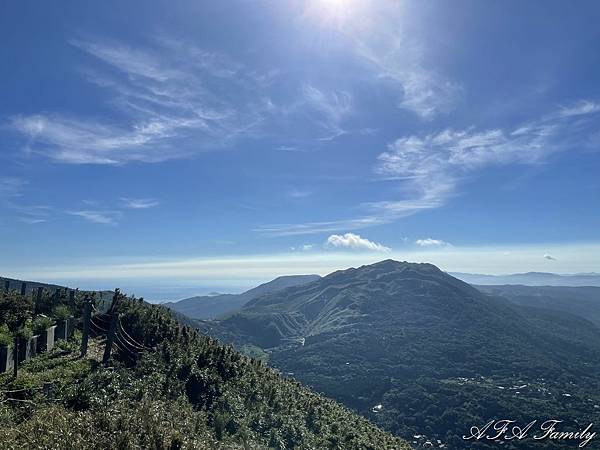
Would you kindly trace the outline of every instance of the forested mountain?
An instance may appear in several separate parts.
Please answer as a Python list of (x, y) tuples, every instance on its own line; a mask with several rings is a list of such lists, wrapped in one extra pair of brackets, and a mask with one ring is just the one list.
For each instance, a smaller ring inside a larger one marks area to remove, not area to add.
[(593, 286), (600, 287), (600, 273), (590, 273), (572, 274), (566, 275), (542, 272), (532, 272), (501, 275), (473, 274), (468, 273), (452, 272), (451, 275), (468, 283), (475, 285), (503, 285), (507, 284), (518, 285), (541, 286)]
[[(103, 343), (96, 339), (91, 342), (88, 357), (79, 358), (79, 333), (69, 342), (61, 341), (53, 351), (44, 353), (23, 364), (16, 379), (7, 374), (0, 375), (0, 448), (5, 449), (47, 449), (51, 448), (86, 449), (296, 449), (408, 449), (408, 445), (343, 407), (278, 374), (259, 361), (253, 360), (214, 340), (177, 324), (166, 308), (119, 296), (111, 311), (119, 314), (119, 326), (128, 333), (115, 341), (116, 350), (107, 368), (98, 362), (98, 355), (102, 354)], [(0, 328), (17, 314), (27, 322), (28, 311), (39, 309), (32, 297), (0, 292)], [(82, 298), (76, 298), (75, 306), (61, 296), (61, 305), (77, 315)], [(138, 357), (131, 354), (136, 347)]]
[[(573, 315), (545, 309), (518, 306), (504, 299), (485, 294), (429, 264), (413, 264), (388, 260), (373, 265), (336, 272), (314, 282), (257, 298), (249, 302), (238, 312), (220, 321), (198, 323), (202, 329), (226, 341), (261, 347), (268, 352), (271, 364), (308, 385), (348, 405), (387, 429), (420, 445), (437, 442), (449, 448), (495, 448), (495, 443), (465, 442), (462, 438), (474, 424), (480, 426), (492, 419), (513, 419), (525, 424), (536, 418), (558, 417), (572, 428), (596, 420), (600, 401), (600, 330), (590, 322)], [(532, 442), (507, 441), (503, 448), (532, 448)], [(561, 448), (549, 441), (538, 441), (534, 448)]]
[(240, 294), (221, 294), (205, 296), (198, 296), (185, 299), (175, 302), (164, 303), (164, 305), (177, 312), (185, 315), (191, 318), (202, 319), (211, 319), (237, 310), (243, 306), (249, 301), (262, 295), (279, 291), (288, 287), (299, 285), (314, 281), (320, 278), (318, 275), (294, 275), (292, 276), (282, 276)]
[(600, 287), (586, 286), (579, 287), (553, 286), (490, 285), (488, 286), (475, 286), (481, 291), (497, 296), (501, 296), (516, 304), (524, 306), (540, 307), (570, 313), (579, 316), (592, 322), (600, 327)]

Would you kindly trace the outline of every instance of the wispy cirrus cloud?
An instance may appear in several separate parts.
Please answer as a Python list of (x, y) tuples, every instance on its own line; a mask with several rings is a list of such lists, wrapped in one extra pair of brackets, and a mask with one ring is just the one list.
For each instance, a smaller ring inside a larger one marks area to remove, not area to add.
[(500, 128), (479, 130), (472, 128), (461, 130), (447, 129), (427, 135), (413, 135), (400, 138), (388, 145), (388, 150), (378, 155), (377, 174), (386, 177), (396, 177), (404, 183), (408, 192), (416, 193), (415, 197), (408, 200), (380, 202), (372, 204), (390, 214), (411, 212), (438, 207), (446, 203), (452, 196), (457, 195), (461, 180), (467, 175), (472, 175), (487, 167), (513, 164), (524, 165), (535, 165), (544, 163), (550, 156), (582, 145), (599, 124), (599, 109), (594, 102), (585, 101), (566, 108), (561, 108), (536, 120), (530, 121), (511, 128)]
[(430, 238), (427, 238), (423, 239), (417, 239), (415, 242), (416, 245), (423, 247), (438, 247), (449, 246), (450, 244), (442, 240)]
[(312, 195), (314, 191), (307, 189), (294, 188), (289, 191), (288, 191), (287, 195), (289, 198), (296, 199), (300, 199), (308, 197)]
[(398, 107), (411, 111), (424, 120), (430, 120), (439, 115), (452, 111), (461, 99), (463, 90), (460, 84), (451, 80), (442, 73), (435, 69), (424, 43), (417, 39), (410, 31), (411, 14), (407, 13), (407, 3), (390, 0), (384, 0), (376, 3), (360, 0), (356, 3), (354, 15), (360, 16), (360, 20), (348, 20), (343, 26), (343, 30), (352, 44), (355, 53), (367, 69), (374, 73), (378, 82), (384, 82), (395, 92)]
[(260, 94), (261, 88), (268, 80), (219, 54), (209, 52), (174, 40), (157, 39), (149, 47), (135, 48), (113, 41), (104, 40), (72, 41), (73, 45), (98, 62), (82, 71), (88, 80), (109, 94), (110, 102), (122, 117), (118, 122), (94, 117), (78, 117), (54, 113), (13, 116), (10, 126), (27, 139), (26, 151), (39, 154), (61, 162), (75, 164), (123, 164), (134, 161), (149, 163), (184, 157), (200, 151), (228, 146), (236, 139), (243, 136), (255, 136), (273, 106), (268, 99)]
[(21, 178), (17, 177), (0, 177), (0, 200), (5, 199), (17, 197), (21, 196), (23, 187), (27, 184), (27, 181)]
[(307, 105), (319, 113), (322, 117), (321, 125), (327, 134), (319, 139), (322, 140), (332, 140), (348, 132), (341, 127), (343, 121), (352, 109), (352, 98), (351, 94), (345, 91), (325, 91), (310, 85), (305, 85), (302, 90), (303, 98)]
[(365, 212), (362, 216), (340, 220), (291, 224), (268, 225), (257, 229), (268, 235), (277, 236), (334, 232), (344, 229), (354, 230), (387, 223), (423, 211), (438, 208), (460, 193), (461, 182), (467, 176), (476, 176), (478, 172), (488, 167), (514, 164), (519, 165), (533, 165), (542, 164), (552, 155), (585, 145), (589, 136), (596, 132), (600, 120), (600, 104), (587, 100), (553, 111), (537, 119), (522, 123), (515, 127), (486, 129), (467, 128), (462, 130), (446, 129), (429, 134), (404, 136), (389, 144), (387, 150), (378, 155), (374, 170), (381, 179), (398, 180), (404, 198), (366, 202), (360, 205)]
[(293, 236), (333, 232), (343, 229), (350, 229), (355, 230), (390, 222), (385, 217), (367, 216), (357, 218), (317, 222), (311, 222), (296, 224), (291, 223), (273, 224), (261, 226), (252, 230), (271, 237)]
[(115, 225), (122, 216), (122, 213), (118, 211), (107, 211), (85, 210), (78, 210), (76, 211), (69, 211), (68, 214), (79, 217), (91, 223), (96, 224), (111, 225)]
[(358, 52), (370, 65), (380, 79), (386, 80), (391, 84), (396, 86), (398, 93), (398, 106), (413, 112), (422, 118), (429, 120), (440, 114), (452, 111), (462, 96), (462, 90), (459, 84), (451, 81), (440, 74), (430, 69), (426, 69), (423, 63), (424, 52), (420, 46), (406, 37), (401, 35), (398, 30), (379, 30), (382, 35), (378, 44), (367, 40), (358, 41)]
[(136, 198), (122, 197), (121, 201), (124, 207), (130, 209), (146, 209), (156, 207), (161, 203), (158, 200), (150, 198)]
[(305, 244), (298, 246), (294, 246), (290, 247), (290, 250), (295, 251), (308, 251), (312, 250), (315, 246), (314, 244)]
[(352, 233), (346, 233), (343, 235), (332, 235), (328, 237), (325, 246), (326, 248), (345, 249), (382, 252), (391, 252), (390, 248), (381, 244), (362, 237), (360, 235)]
[(366, 69), (369, 83), (385, 84), (399, 108), (411, 111), (423, 119), (430, 120), (436, 116), (453, 110), (462, 96), (462, 87), (432, 67), (440, 63), (430, 55), (422, 39), (418, 39), (413, 31), (415, 15), (408, 3), (395, 0), (354, 0), (342, 3), (317, 0), (307, 0), (299, 3), (304, 11), (301, 17), (313, 24), (329, 29), (333, 28), (345, 37), (346, 43), (362, 67)]
[(55, 211), (52, 207), (45, 205), (13, 205), (13, 208), (17, 214), (17, 220), (26, 224), (32, 225), (44, 223), (51, 219), (54, 215)]
[(587, 100), (582, 100), (573, 104), (573, 105), (562, 107), (559, 110), (556, 114), (556, 116), (561, 117), (570, 117), (591, 114), (595, 113), (600, 112), (600, 103), (598, 102)]

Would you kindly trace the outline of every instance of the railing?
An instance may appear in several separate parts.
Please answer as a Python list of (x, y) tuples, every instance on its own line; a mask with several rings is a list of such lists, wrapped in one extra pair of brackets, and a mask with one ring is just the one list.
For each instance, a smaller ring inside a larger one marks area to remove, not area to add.
[[(37, 341), (40, 336), (35, 336), (27, 340), (20, 339), (15, 336), (12, 348), (7, 346), (0, 346), (0, 373), (7, 372), (13, 369), (13, 375), (17, 377), (19, 363), (27, 360), (39, 353), (50, 350), (56, 341), (63, 339), (67, 340), (72, 336), (75, 326), (80, 326), (82, 330), (82, 338), (80, 352), (80, 357), (85, 357), (88, 351), (89, 337), (105, 337), (105, 346), (102, 361), (104, 365), (108, 365), (113, 348), (117, 350), (119, 354), (134, 363), (143, 351), (150, 350), (131, 336), (124, 328), (118, 313), (114, 311), (117, 302), (121, 295), (119, 289), (115, 289), (112, 302), (107, 312), (99, 311), (94, 304), (93, 296), (86, 294), (83, 303), (82, 317), (76, 321), (73, 317), (45, 330), (52, 333), (52, 343), (46, 334), (46, 345), (38, 348)], [(23, 281), (20, 291), (21, 295), (25, 295), (27, 291), (27, 285)], [(76, 290), (69, 290), (69, 301), (73, 303)], [(37, 300), (41, 299), (43, 292), (43, 287), (37, 287)], [(7, 292), (10, 286), (9, 280), (5, 280), (5, 288)], [(58, 328), (63, 332), (56, 332)], [(32, 343), (35, 337), (35, 343)]]

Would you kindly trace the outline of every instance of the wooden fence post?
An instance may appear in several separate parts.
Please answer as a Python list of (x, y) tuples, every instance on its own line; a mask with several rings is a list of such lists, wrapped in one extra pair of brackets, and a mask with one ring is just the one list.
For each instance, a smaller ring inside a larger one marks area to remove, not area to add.
[(92, 305), (91, 300), (87, 294), (84, 302), (83, 321), (83, 330), (81, 350), (81, 357), (85, 357), (87, 353), (89, 336), (90, 325)]
[(111, 318), (110, 326), (108, 331), (106, 344), (105, 351), (103, 357), (103, 364), (107, 367), (110, 357), (112, 348), (115, 338), (117, 325), (119, 317), (118, 313), (112, 313)]
[(18, 371), (19, 357), (19, 340), (20, 340), (18, 336), (14, 336), (13, 347), (13, 378), (17, 378)]
[(27, 286), (25, 282), (21, 283), (21, 290), (20, 292), (22, 296), (24, 296), (26, 292), (26, 286)]

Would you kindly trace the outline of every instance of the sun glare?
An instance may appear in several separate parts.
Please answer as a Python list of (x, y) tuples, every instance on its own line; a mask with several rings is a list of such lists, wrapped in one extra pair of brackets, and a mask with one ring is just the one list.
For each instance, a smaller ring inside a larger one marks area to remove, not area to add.
[(307, 14), (311, 19), (323, 26), (334, 27), (340, 27), (355, 17), (358, 6), (361, 0), (310, 0), (308, 3)]

